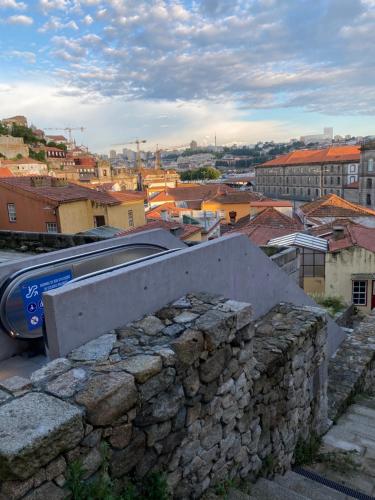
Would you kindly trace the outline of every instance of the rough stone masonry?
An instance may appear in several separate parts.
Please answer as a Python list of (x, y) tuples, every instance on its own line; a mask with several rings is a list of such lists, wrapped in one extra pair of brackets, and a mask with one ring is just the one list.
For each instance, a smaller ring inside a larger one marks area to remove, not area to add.
[(71, 461), (80, 460), (88, 480), (95, 475), (102, 463), (101, 446), (105, 441), (109, 455), (109, 471), (115, 487), (120, 488), (129, 473), (141, 477), (154, 470), (164, 471), (174, 498), (197, 498), (209, 487), (234, 476), (254, 478), (258, 475), (284, 471), (290, 467), (296, 442), (301, 434), (305, 439), (311, 432), (321, 432), (327, 424), (326, 383), (318, 376), (326, 359), (326, 315), (320, 309), (280, 304), (254, 325), (250, 304), (197, 293), (188, 295), (152, 315), (96, 339), (72, 352), (67, 358), (57, 359), (32, 374), (31, 380), (15, 377), (0, 383), (0, 495), (2, 499), (65, 499), (67, 470)]

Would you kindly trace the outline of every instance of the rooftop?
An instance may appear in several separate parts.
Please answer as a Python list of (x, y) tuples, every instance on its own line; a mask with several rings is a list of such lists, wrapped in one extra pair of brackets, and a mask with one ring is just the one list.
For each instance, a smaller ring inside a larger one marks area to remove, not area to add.
[(263, 199), (265, 197), (260, 193), (253, 192), (247, 191), (236, 191), (232, 192), (223, 192), (225, 193), (218, 192), (215, 196), (205, 201), (212, 201), (217, 202), (223, 204), (238, 204), (249, 203)]
[(193, 235), (202, 231), (201, 227), (197, 225), (187, 224), (183, 224), (173, 221), (169, 221), (160, 220), (156, 221), (151, 221), (146, 224), (142, 226), (125, 231), (120, 232), (117, 236), (125, 236), (146, 231), (153, 229), (164, 229), (169, 231), (173, 234), (179, 238), (184, 241), (189, 239)]
[(31, 176), (25, 176), (23, 177), (12, 177), (0, 179), (0, 185), (6, 188), (23, 192), (38, 198), (44, 199), (56, 204), (67, 203), (74, 201), (86, 200), (90, 200), (100, 204), (109, 205), (117, 205), (127, 201), (131, 201), (135, 199), (135, 195), (131, 195), (123, 192), (120, 197), (114, 196), (120, 193), (112, 193), (102, 192), (87, 188), (73, 183), (67, 182), (62, 185), (54, 185), (54, 179), (48, 176), (35, 177)]
[(334, 194), (326, 195), (314, 201), (304, 204), (300, 208), (304, 215), (310, 217), (344, 217), (375, 216), (375, 211), (366, 207), (352, 203)]
[(297, 150), (280, 156), (261, 165), (255, 167), (255, 168), (275, 166), (294, 165), (308, 165), (316, 163), (320, 164), (323, 163), (350, 162), (359, 162), (360, 158), (360, 146), (332, 146), (323, 149)]
[(199, 185), (187, 186), (172, 188), (167, 188), (152, 198), (152, 203), (157, 202), (162, 202), (175, 201), (179, 202), (184, 201), (196, 201), (200, 202), (212, 198), (220, 193), (236, 192), (234, 189), (222, 184), (210, 184), (208, 185)]
[(246, 235), (256, 244), (260, 246), (266, 245), (271, 239), (287, 235), (303, 229), (302, 224), (297, 219), (288, 217), (272, 207), (270, 207), (263, 210), (255, 217), (245, 224), (242, 218), (236, 226), (225, 234), (230, 234), (234, 232), (238, 232)]

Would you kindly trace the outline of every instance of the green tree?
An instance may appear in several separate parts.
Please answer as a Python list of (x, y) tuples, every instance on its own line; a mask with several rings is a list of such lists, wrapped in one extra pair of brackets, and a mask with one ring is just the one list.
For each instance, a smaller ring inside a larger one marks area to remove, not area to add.
[(43, 151), (36, 152), (30, 148), (29, 149), (29, 157), (38, 161), (42, 161), (43, 163), (46, 159), (45, 154), (45, 152)]
[(220, 173), (216, 168), (206, 166), (208, 167), (202, 167), (195, 170), (186, 171), (181, 174), (181, 180), (185, 181), (194, 180), (214, 180), (219, 178), (220, 177)]
[(9, 131), (7, 127), (0, 122), (0, 135), (8, 135), (9, 133)]

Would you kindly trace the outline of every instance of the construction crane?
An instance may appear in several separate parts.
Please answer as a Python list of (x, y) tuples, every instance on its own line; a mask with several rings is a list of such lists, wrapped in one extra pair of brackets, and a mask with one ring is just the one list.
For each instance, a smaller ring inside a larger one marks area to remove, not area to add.
[(46, 128), (43, 130), (60, 130), (67, 131), (69, 134), (69, 142), (72, 143), (72, 131), (76, 130), (80, 130), (82, 133), (85, 129), (85, 127), (81, 127), (83, 126), (79, 127), (69, 127), (51, 128)]
[(134, 141), (130, 142), (126, 142), (119, 144), (115, 144), (112, 146), (121, 146), (131, 144), (135, 144), (137, 145), (136, 162), (136, 167), (139, 172), (141, 168), (140, 143), (141, 144), (148, 142), (144, 139), (137, 139)]

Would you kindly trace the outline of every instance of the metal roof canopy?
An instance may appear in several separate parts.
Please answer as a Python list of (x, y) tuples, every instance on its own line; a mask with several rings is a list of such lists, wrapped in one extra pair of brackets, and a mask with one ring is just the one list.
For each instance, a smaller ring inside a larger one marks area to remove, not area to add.
[(302, 233), (297, 232), (284, 236), (272, 239), (268, 242), (267, 246), (285, 246), (283, 247), (292, 246), (301, 247), (319, 251), (327, 253), (328, 249), (328, 243), (325, 239), (317, 237)]

